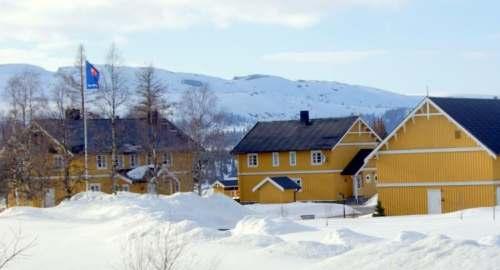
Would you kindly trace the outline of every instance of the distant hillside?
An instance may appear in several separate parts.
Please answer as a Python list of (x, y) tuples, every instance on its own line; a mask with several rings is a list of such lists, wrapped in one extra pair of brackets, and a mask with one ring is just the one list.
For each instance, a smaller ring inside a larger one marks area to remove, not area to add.
[[(297, 117), (299, 110), (310, 110), (312, 117), (321, 117), (338, 116), (354, 114), (371, 114), (380, 115), (389, 110), (412, 107), (421, 98), (397, 94), (392, 92), (365, 86), (351, 85), (337, 82), (300, 80), (295, 81), (275, 76), (265, 75), (252, 75), (235, 77), (231, 80), (197, 74), (172, 72), (158, 68), (158, 74), (167, 84), (169, 88), (168, 99), (173, 102), (178, 101), (183, 91), (189, 88), (207, 86), (215, 92), (223, 108), (241, 120), (250, 123), (260, 120), (285, 119)], [(0, 91), (3, 91), (6, 82), (10, 76), (27, 68), (39, 72), (46, 88), (50, 88), (54, 80), (54, 73), (37, 66), (20, 64), (0, 65)], [(130, 89), (135, 87), (135, 74), (139, 68), (131, 67), (126, 67), (125, 71), (130, 79)]]

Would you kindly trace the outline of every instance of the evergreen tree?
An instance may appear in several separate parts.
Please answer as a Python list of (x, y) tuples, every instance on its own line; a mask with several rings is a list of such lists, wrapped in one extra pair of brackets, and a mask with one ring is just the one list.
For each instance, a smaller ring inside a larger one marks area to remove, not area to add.
[(380, 201), (377, 201), (377, 205), (376, 206), (374, 214), (373, 212), (373, 217), (378, 217), (385, 216), (385, 210)]

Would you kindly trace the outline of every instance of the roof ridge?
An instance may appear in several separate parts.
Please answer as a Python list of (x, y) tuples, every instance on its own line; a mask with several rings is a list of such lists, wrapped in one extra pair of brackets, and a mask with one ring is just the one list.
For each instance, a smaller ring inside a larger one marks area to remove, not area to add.
[[(324, 117), (314, 118), (310, 118), (310, 121), (317, 120), (339, 120), (343, 119), (356, 118), (361, 117), (357, 115), (348, 115), (350, 116), (331, 117)], [(255, 122), (257, 123), (269, 123), (288, 122), (299, 122), (302, 120), (298, 119), (288, 119), (284, 120), (278, 120), (260, 121)]]

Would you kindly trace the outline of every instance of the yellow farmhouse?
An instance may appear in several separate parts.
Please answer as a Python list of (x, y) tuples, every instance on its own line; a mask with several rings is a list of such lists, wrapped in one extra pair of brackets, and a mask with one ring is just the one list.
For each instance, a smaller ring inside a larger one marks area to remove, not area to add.
[(337, 201), (354, 198), (361, 199), (368, 197), (376, 193), (375, 182), (377, 178), (376, 168), (368, 165), (363, 167), (365, 158), (378, 144), (381, 140), (375, 132), (360, 118), (355, 116), (335, 118), (309, 119), (309, 111), (301, 111), (299, 120), (259, 122), (253, 127), (235, 147), (232, 152), (237, 160), (240, 197), (241, 203), (280, 203), (298, 201)]
[(500, 202), (500, 101), (495, 99), (475, 99), (426, 97), (416, 107), (382, 143), (366, 158), (366, 162), (376, 163), (378, 178), (377, 188), (380, 201), (387, 215), (430, 214), (454, 211), (467, 208), (492, 206)]
[[(117, 178), (118, 186), (114, 189), (139, 193), (152, 193), (169, 194), (181, 191), (192, 191), (193, 187), (191, 149), (195, 145), (192, 140), (167, 119), (160, 119), (157, 126), (159, 135), (156, 141), (157, 156), (158, 162), (162, 164), (160, 172), (162, 180), (154, 183), (150, 181), (153, 177), (152, 164), (153, 160), (152, 150), (147, 142), (146, 123), (145, 119), (117, 119), (118, 156), (113, 163), (111, 153), (111, 124), (109, 119), (88, 119), (88, 177), (84, 177), (84, 149), (83, 120), (78, 117), (66, 120), (67, 133), (61, 129), (61, 120), (46, 119), (35, 121), (32, 125), (32, 136), (42, 137), (51, 144), (46, 154), (49, 165), (49, 172), (41, 178), (50, 179), (45, 194), (35, 198), (25, 198), (12, 192), (8, 195), (8, 206), (27, 205), (39, 207), (50, 207), (68, 197), (68, 186), (63, 183), (64, 178), (72, 180), (71, 194), (86, 191), (100, 191), (108, 193), (112, 193), (111, 167), (115, 165), (118, 171)], [(63, 155), (69, 154), (69, 177), (64, 177), (65, 171)]]

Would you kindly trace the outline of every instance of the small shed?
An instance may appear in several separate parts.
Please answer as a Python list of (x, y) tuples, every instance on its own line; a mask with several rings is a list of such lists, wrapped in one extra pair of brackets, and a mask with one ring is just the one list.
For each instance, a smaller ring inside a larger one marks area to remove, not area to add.
[(286, 176), (280, 176), (276, 177), (267, 177), (257, 184), (252, 190), (253, 192), (258, 193), (258, 203), (288, 203), (296, 201), (296, 192), (300, 190), (301, 186), (297, 182)]

